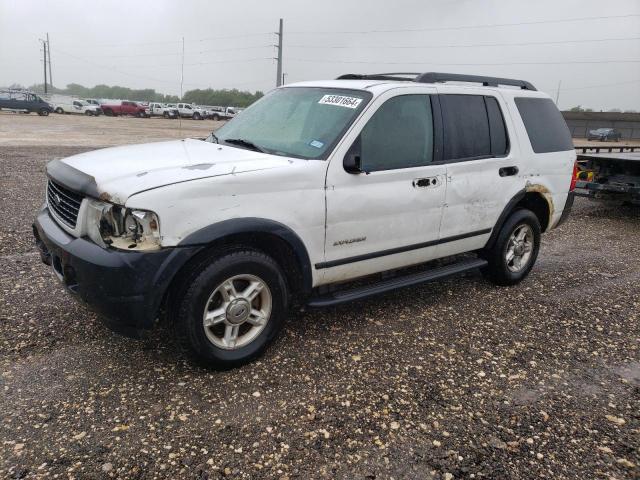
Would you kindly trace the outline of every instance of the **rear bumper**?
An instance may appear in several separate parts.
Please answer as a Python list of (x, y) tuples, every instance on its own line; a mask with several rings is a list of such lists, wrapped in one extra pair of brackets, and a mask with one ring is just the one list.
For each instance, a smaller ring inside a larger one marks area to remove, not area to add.
[(104, 249), (89, 240), (70, 236), (56, 224), (45, 207), (38, 214), (33, 226), (33, 233), (43, 262), (53, 267), (54, 273), (68, 291), (99, 314), (109, 328), (127, 336), (140, 337), (143, 331), (152, 328), (159, 313), (163, 298), (171, 281), (177, 272), (199, 247), (168, 248), (153, 252), (132, 252)]

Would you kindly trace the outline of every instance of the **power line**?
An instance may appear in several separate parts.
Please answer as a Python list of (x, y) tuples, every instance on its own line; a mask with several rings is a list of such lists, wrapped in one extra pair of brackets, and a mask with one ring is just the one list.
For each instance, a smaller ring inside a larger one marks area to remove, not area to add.
[(503, 43), (458, 44), (430, 45), (407, 45), (401, 46), (379, 45), (356, 45), (338, 46), (316, 45), (286, 45), (290, 48), (334, 49), (356, 49), (361, 48), (384, 49), (431, 49), (454, 48), (498, 47), (542, 45), (570, 44), (573, 43), (589, 43), (615, 41), (619, 41), (640, 40), (640, 37), (622, 37), (620, 38), (590, 39), (576, 40), (549, 41), (533, 42)]
[(624, 63), (640, 63), (640, 60), (609, 60), (587, 61), (573, 61), (551, 62), (515, 62), (493, 63), (444, 63), (422, 62), (396, 62), (374, 61), (351, 61), (333, 60), (311, 59), (291, 58), (288, 60), (307, 63), (327, 63), (350, 64), (390, 65), (424, 65), (447, 66), (501, 66), (524, 65), (558, 65), (581, 64), (601, 64)]
[(299, 35), (308, 34), (359, 34), (382, 33), (422, 32), (431, 31), (457, 30), (486, 28), (495, 28), (502, 27), (531, 25), (564, 23), (596, 20), (626, 18), (639, 17), (640, 14), (626, 14), (622, 15), (597, 16), (585, 17), (580, 17), (561, 19), (507, 23), (503, 23), (476, 25), (469, 25), (442, 27), (416, 28), (408, 29), (371, 30), (351, 31), (307, 31), (287, 32), (290, 34), (295, 34)]

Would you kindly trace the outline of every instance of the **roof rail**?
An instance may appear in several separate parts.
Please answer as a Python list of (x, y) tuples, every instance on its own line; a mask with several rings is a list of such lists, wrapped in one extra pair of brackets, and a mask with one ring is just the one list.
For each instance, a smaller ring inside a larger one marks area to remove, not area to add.
[(480, 83), (484, 86), (490, 86), (497, 87), (500, 85), (515, 86), (525, 90), (537, 91), (537, 89), (529, 82), (522, 80), (494, 77), (450, 73), (432, 72), (423, 73), (409, 72), (392, 72), (390, 73), (360, 74), (344, 74), (336, 78), (339, 80), (380, 80), (403, 81), (412, 81), (422, 83), (437, 83), (451, 81)]
[(536, 91), (537, 89), (529, 82), (522, 80), (495, 77), (459, 74), (450, 73), (429, 72), (420, 74), (414, 81), (422, 83), (434, 83), (450, 81), (480, 83), (484, 86), (492, 86), (496, 87), (500, 85), (517, 86), (524, 90)]
[[(337, 80), (390, 80), (413, 81), (418, 76), (422, 73), (410, 72), (392, 72), (390, 73), (361, 74), (344, 74), (338, 77), (337, 76)], [(405, 77), (408, 75), (413, 77)]]

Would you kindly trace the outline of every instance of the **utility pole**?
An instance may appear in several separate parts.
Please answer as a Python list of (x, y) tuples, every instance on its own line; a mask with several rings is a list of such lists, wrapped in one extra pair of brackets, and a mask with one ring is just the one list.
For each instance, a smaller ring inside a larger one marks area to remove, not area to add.
[(555, 102), (557, 108), (558, 106), (559, 98), (561, 86), (561, 80), (559, 80), (558, 86), (556, 94), (556, 97)]
[(53, 86), (51, 68), (51, 59), (50, 46), (49, 35), (47, 31), (46, 37), (48, 58), (49, 66), (49, 82), (50, 86), (53, 91)]
[(181, 71), (180, 92), (180, 99), (182, 102), (183, 92), (184, 70), (184, 58), (185, 52), (184, 37), (182, 37), (182, 56)]
[(42, 42), (43, 48), (44, 60), (43, 64), (44, 70), (44, 93), (46, 94), (48, 93), (47, 80), (47, 48), (46, 41), (41, 39), (39, 40)]
[(277, 64), (277, 78), (276, 87), (281, 86), (283, 82), (282, 63), (283, 36), (283, 20), (281, 17), (279, 20), (279, 32), (275, 34), (278, 35), (278, 42), (277, 49), (278, 47)]

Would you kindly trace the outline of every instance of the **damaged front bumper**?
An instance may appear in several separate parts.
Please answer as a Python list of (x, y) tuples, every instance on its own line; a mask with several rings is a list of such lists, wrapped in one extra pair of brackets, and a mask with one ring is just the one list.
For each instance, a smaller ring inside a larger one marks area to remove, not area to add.
[(69, 292), (81, 300), (100, 315), (107, 326), (117, 332), (128, 336), (139, 337), (154, 325), (159, 313), (164, 296), (174, 276), (189, 258), (197, 251), (199, 247), (186, 247), (166, 248), (151, 252), (134, 252), (105, 249), (86, 239), (73, 237), (59, 227), (45, 206), (38, 214), (33, 225), (33, 232), (41, 258), (45, 264), (52, 266), (55, 274)]

